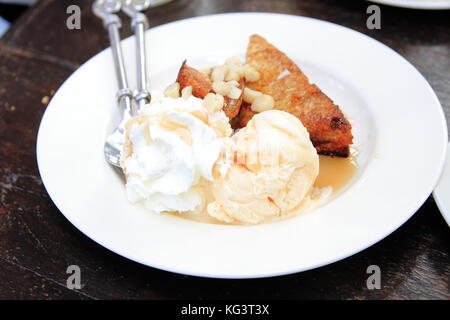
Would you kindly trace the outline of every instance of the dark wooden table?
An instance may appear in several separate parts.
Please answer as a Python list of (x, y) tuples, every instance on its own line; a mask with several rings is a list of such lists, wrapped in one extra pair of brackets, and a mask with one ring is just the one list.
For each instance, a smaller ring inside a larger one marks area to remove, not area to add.
[[(42, 184), (36, 164), (35, 147), (37, 130), (48, 101), (64, 80), (86, 60), (108, 45), (108, 40), (99, 20), (92, 15), (89, 0), (42, 0), (24, 14), (0, 41), (0, 298), (23, 299), (199, 299), (216, 298), (335, 299), (449, 299), (449, 229), (431, 197), (407, 223), (387, 238), (370, 248), (345, 260), (311, 271), (282, 277), (248, 280), (222, 280), (198, 278), (174, 274), (146, 267), (123, 258), (101, 247), (83, 235), (66, 220), (52, 202)], [(175, 2), (148, 12), (152, 26), (188, 17), (224, 12), (241, 11), (256, 11), (279, 12), (313, 17), (338, 23), (369, 35), (392, 47), (418, 68), (432, 85), (445, 109), (447, 120), (450, 119), (450, 11), (433, 12), (410, 10), (382, 6), (382, 30), (370, 30), (366, 28), (368, 2), (360, 0), (351, 1), (333, 0), (175, 0)], [(82, 9), (82, 30), (69, 31), (66, 27), (66, 8), (76, 2)], [(366, 268), (372, 264), (380, 265), (382, 277), (382, 289), (369, 291), (366, 286)], [(66, 286), (66, 270), (69, 265), (80, 265), (83, 286), (81, 290), (69, 290)], [(124, 28), (123, 37), (131, 34), (129, 29)]]

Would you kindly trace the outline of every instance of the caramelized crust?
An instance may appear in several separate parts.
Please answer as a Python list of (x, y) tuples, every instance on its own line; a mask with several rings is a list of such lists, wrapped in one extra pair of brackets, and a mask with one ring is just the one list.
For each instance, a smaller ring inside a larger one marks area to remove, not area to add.
[(212, 83), (206, 75), (199, 71), (187, 65), (185, 60), (182, 64), (180, 69), (176, 80), (180, 85), (180, 92), (184, 88), (188, 86), (192, 86), (192, 94), (196, 97), (202, 99), (210, 92), (212, 91)]
[(230, 123), (233, 129), (239, 129), (245, 127), (246, 125), (256, 113), (256, 112), (252, 111), (249, 103), (248, 103), (244, 101), (241, 106), (239, 114), (233, 119)]
[[(188, 86), (192, 86), (192, 94), (196, 97), (202, 99), (209, 93), (213, 92), (212, 85), (211, 81), (207, 75), (193, 68), (188, 66), (185, 60), (180, 69), (176, 80), (180, 85), (180, 91), (184, 88)], [(224, 105), (223, 110), (227, 116), (230, 120), (237, 116), (240, 110), (242, 102), (243, 96), (244, 80), (241, 78), (239, 87), (242, 91), (241, 96), (237, 99), (232, 99), (228, 97), (224, 97), (225, 102)]]
[[(309, 132), (311, 141), (319, 154), (347, 157), (349, 153), (349, 146), (352, 142), (351, 125), (337, 105), (315, 85), (310, 83), (305, 75), (293, 61), (259, 35), (252, 35), (247, 50), (247, 63), (254, 67), (260, 74), (260, 79), (255, 82), (247, 82), (246, 86), (250, 88), (272, 96), (275, 101), (275, 109), (286, 111), (298, 117)], [(238, 116), (233, 122), (234, 127), (243, 127), (255, 114), (248, 105), (244, 105)]]

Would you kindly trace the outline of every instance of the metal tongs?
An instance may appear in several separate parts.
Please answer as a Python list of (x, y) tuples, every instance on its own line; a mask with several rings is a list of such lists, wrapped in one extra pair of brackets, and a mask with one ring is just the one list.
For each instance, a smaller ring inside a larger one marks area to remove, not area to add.
[[(111, 135), (107, 137), (104, 148), (104, 152), (107, 162), (115, 166), (120, 167), (120, 158), (124, 141), (125, 128), (124, 125), (131, 117), (137, 115), (140, 109), (146, 104), (150, 102), (151, 98), (147, 85), (147, 73), (145, 43), (145, 31), (148, 27), (148, 21), (146, 16), (142, 12), (152, 6), (159, 5), (161, 1), (143, 0), (96, 0), (93, 5), (93, 12), (102, 19), (105, 27), (108, 30), (119, 89), (118, 88), (117, 97), (119, 106), (123, 112), (123, 119), (117, 128)], [(131, 24), (135, 34), (136, 42), (137, 74), (137, 90), (133, 91), (129, 88), (120, 40), (121, 19), (116, 14), (122, 10), (131, 18)]]

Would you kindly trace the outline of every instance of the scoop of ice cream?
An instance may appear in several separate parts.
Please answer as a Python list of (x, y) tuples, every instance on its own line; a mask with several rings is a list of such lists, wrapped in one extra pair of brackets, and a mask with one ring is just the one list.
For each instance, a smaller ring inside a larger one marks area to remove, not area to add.
[(203, 186), (205, 182), (213, 180), (212, 169), (220, 153), (221, 145), (220, 139), (222, 135), (226, 135), (228, 120), (226, 116), (218, 114), (211, 115), (202, 105), (202, 100), (191, 96), (187, 99), (162, 97), (148, 106), (137, 116), (131, 119), (126, 125), (126, 135), (121, 164), (126, 177), (126, 188), (129, 202), (143, 202), (148, 209), (157, 212), (175, 211), (182, 212), (195, 210), (203, 201)]
[(223, 161), (229, 160), (231, 164), (223, 177), (217, 176), (213, 184), (212, 190), (215, 201), (209, 204), (207, 209), (208, 214), (220, 220), (227, 222), (258, 223), (288, 214), (301, 207), (305, 200), (309, 195), (319, 171), (319, 159), (317, 153), (310, 140), (308, 132), (299, 120), (294, 116), (286, 112), (275, 110), (258, 113), (248, 122), (247, 126), (230, 138), (231, 144), (224, 150), (225, 155), (218, 160)]

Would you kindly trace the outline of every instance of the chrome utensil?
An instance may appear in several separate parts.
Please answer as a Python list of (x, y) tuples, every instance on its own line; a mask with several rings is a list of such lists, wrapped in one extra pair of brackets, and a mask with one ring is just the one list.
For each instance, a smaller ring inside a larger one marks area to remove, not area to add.
[(146, 54), (145, 37), (145, 31), (149, 25), (147, 17), (141, 12), (147, 10), (152, 4), (153, 0), (122, 0), (122, 9), (131, 19), (131, 26), (135, 34), (137, 75), (137, 90), (135, 91), (134, 98), (140, 109), (151, 101), (151, 96), (148, 90)]
[(121, 10), (122, 4), (122, 0), (96, 0), (93, 5), (93, 11), (98, 17), (102, 19), (105, 27), (108, 31), (115, 68), (119, 89), (117, 93), (118, 104), (123, 114), (123, 119), (113, 133), (107, 137), (104, 147), (104, 154), (108, 163), (115, 166), (120, 167), (120, 159), (122, 147), (124, 142), (125, 126), (125, 122), (137, 113), (136, 107), (132, 103), (133, 92), (129, 89), (120, 41), (120, 37), (119, 30), (121, 26), (120, 18), (116, 14)]

